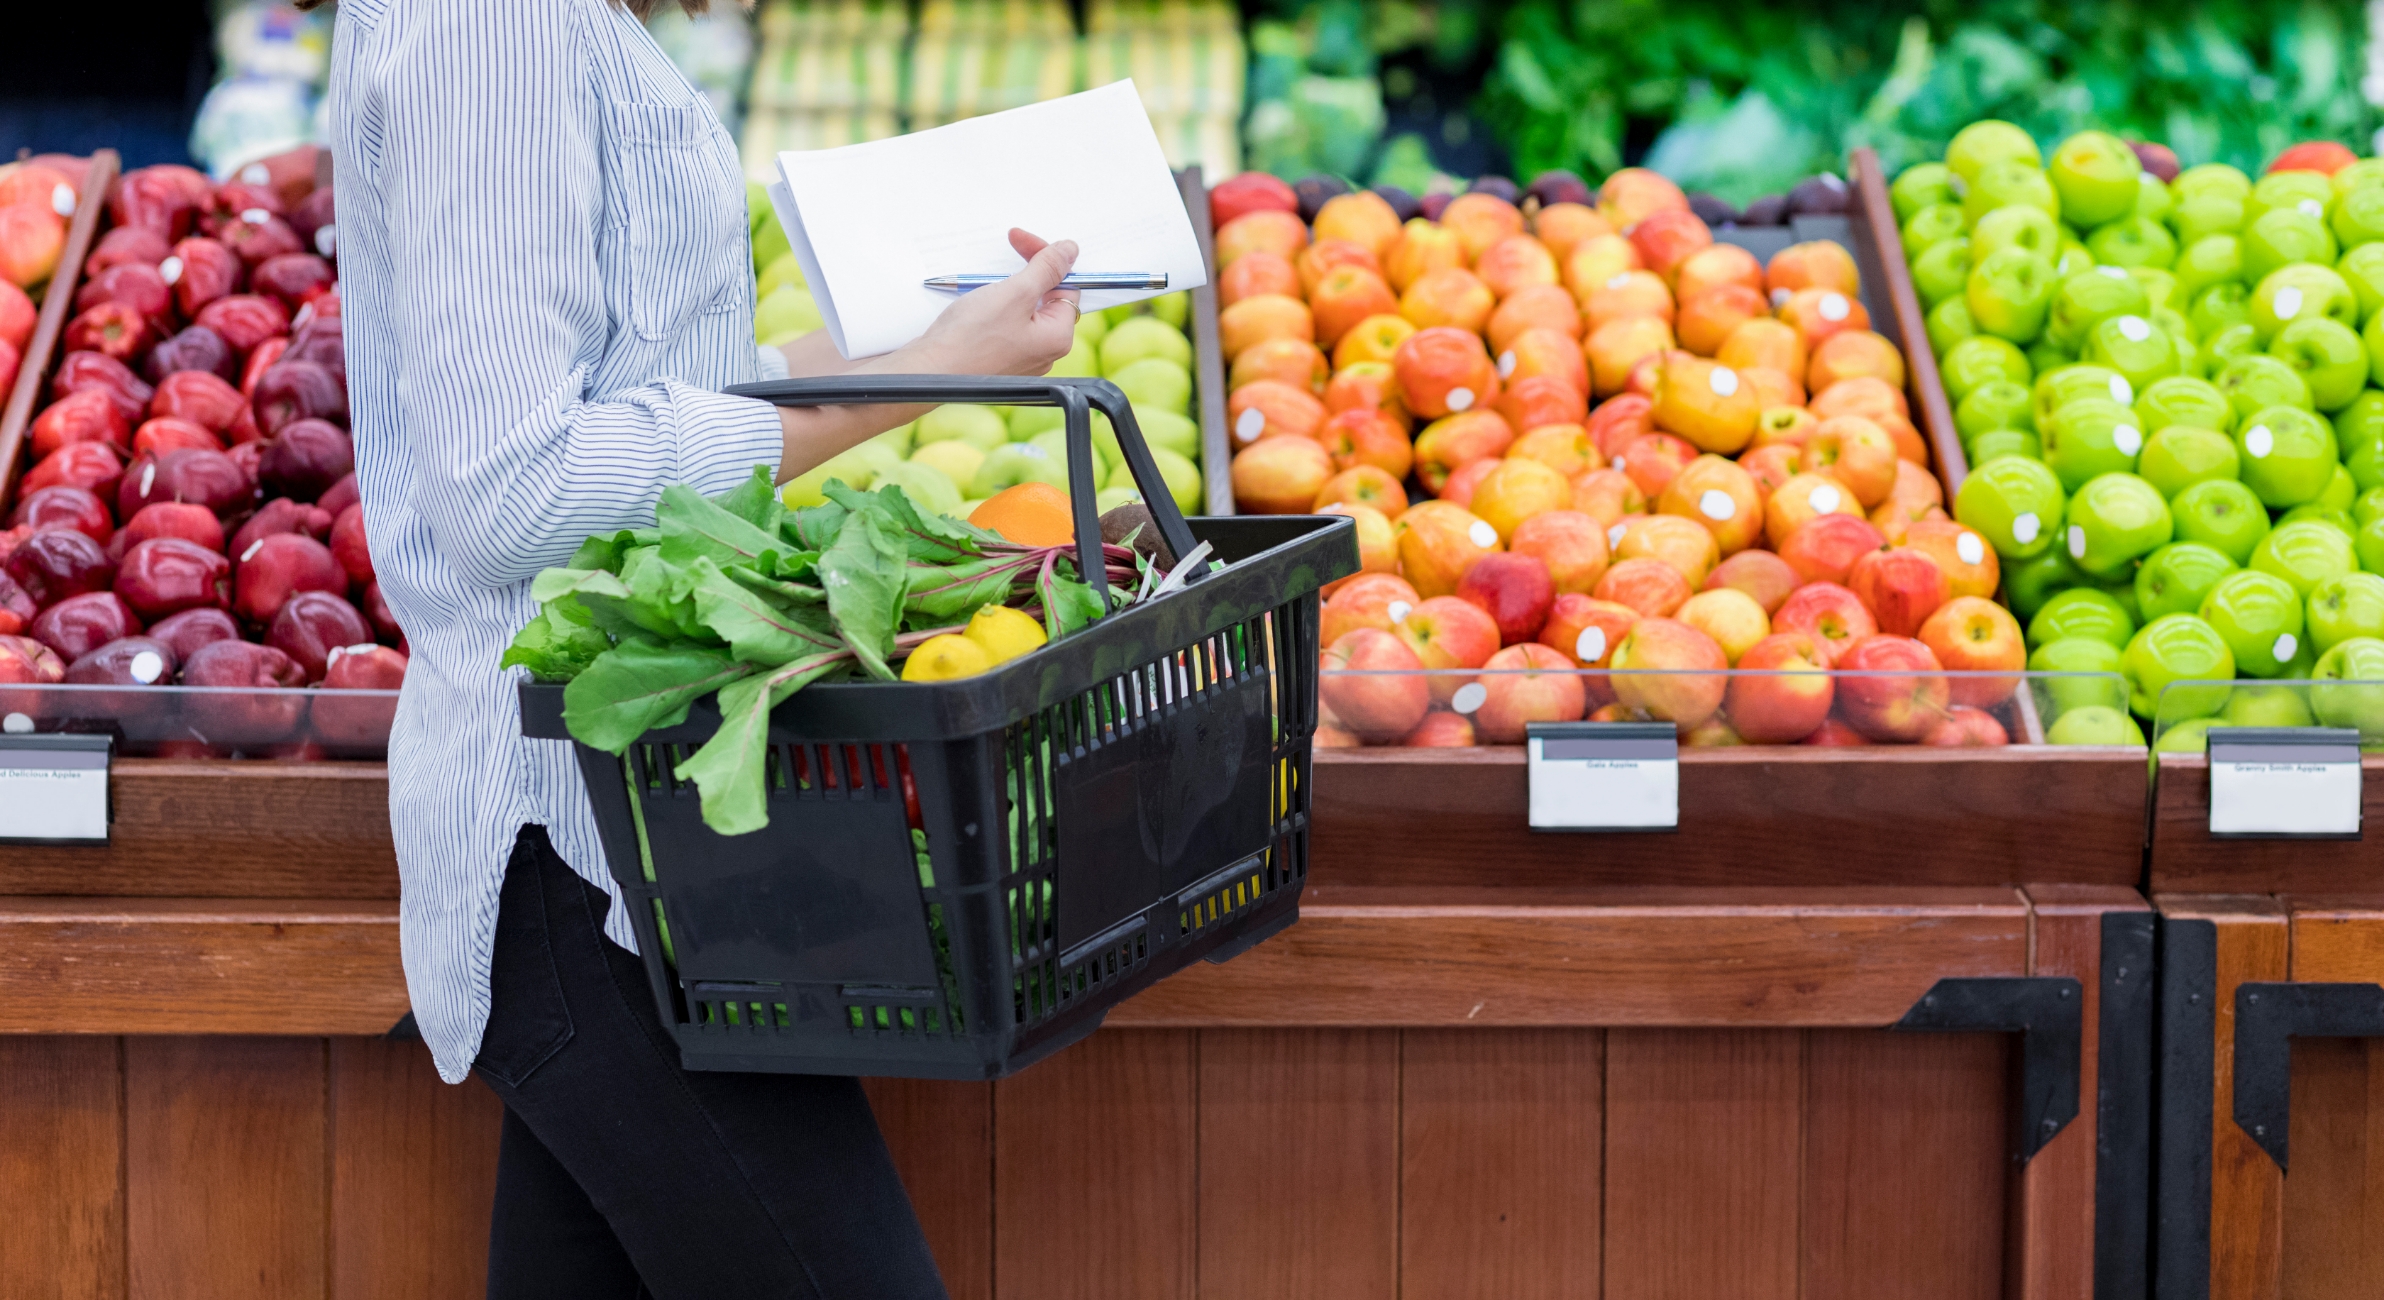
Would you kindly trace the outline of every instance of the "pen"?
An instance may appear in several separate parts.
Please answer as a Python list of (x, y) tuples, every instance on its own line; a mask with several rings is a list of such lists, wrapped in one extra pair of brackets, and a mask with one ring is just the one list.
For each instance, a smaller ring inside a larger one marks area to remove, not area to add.
[[(1106, 273), (1077, 273), (1066, 276), (1058, 287), (1078, 289), (1166, 289), (1169, 284), (1169, 274), (1164, 272), (1110, 272)], [(928, 288), (966, 292), (972, 289), (999, 283), (1008, 278), (1008, 274), (953, 274), (929, 278), (922, 283)]]

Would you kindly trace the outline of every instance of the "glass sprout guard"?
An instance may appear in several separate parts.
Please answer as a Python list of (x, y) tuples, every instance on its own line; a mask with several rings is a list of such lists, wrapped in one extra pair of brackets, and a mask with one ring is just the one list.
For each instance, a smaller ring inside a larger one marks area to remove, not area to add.
[(2151, 704), (2152, 746), (2157, 753), (2206, 754), (2208, 732), (2214, 727), (2331, 727), (2357, 730), (2363, 752), (2384, 754), (2384, 676), (2368, 678), (2198, 680), (2169, 682)]
[(2118, 674), (1976, 671), (1632, 670), (1550, 669), (1397, 671), (1326, 670), (1321, 674), (1318, 748), (1520, 746), (1529, 723), (1570, 721), (1673, 722), (1684, 746), (1791, 745), (1823, 746), (1918, 745), (1971, 748), (2016, 745), (2145, 745), (2126, 714), (2126, 685)]
[(400, 692), (393, 690), (263, 689), (208, 687), (41, 684), (0, 684), (0, 731), (110, 733), (116, 735), (118, 756), (240, 758), (384, 758)]

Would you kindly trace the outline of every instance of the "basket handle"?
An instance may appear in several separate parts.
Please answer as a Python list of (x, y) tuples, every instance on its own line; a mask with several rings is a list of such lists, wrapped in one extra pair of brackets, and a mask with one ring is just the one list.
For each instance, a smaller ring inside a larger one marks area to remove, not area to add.
[(1109, 610), (1109, 594), (1094, 484), (1090, 410), (1098, 409), (1109, 418), (1139, 492), (1169, 550), (1179, 559), (1192, 553), (1196, 543), (1140, 433), (1129, 401), (1117, 386), (1105, 379), (944, 375), (867, 375), (773, 380), (729, 387), (727, 394), (759, 399), (784, 407), (958, 403), (1059, 407), (1064, 414), (1071, 499), (1081, 575), (1100, 597), (1104, 614)]

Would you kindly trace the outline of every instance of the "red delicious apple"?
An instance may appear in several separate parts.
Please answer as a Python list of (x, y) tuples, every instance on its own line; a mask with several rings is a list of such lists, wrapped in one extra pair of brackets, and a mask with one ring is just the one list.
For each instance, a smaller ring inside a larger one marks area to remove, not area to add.
[(308, 502), (316, 500), (329, 487), (354, 471), (353, 443), (346, 431), (323, 419), (301, 419), (282, 426), (264, 447), (259, 465), (260, 485), (270, 494)]
[(161, 380), (165, 375), (182, 370), (198, 370), (212, 373), (229, 382), (238, 378), (240, 371), (240, 356), (221, 336), (205, 326), (193, 325), (159, 343), (152, 349), (143, 369), (152, 381)]
[(125, 471), (117, 492), (118, 516), (130, 519), (145, 506), (159, 501), (179, 501), (206, 506), (221, 516), (232, 516), (255, 501), (255, 491), (250, 479), (225, 452), (190, 448), (136, 458)]
[(288, 599), (302, 591), (341, 593), (347, 589), (347, 575), (324, 544), (302, 535), (281, 532), (257, 539), (240, 551), (235, 586), (235, 609), (242, 617), (259, 626), (270, 625)]
[(221, 451), (225, 449), (222, 440), (212, 432), (189, 421), (173, 417), (158, 417), (144, 422), (133, 434), (132, 451), (136, 457), (151, 456), (178, 450), (200, 450)]
[(1542, 644), (1527, 641), (1505, 647), (1490, 658), (1480, 681), (1485, 693), (1472, 715), (1475, 732), (1483, 743), (1522, 744), (1528, 723), (1578, 721), (1588, 708), (1582, 676), (1575, 671), (1572, 657)]
[(27, 689), (10, 689), (59, 683), (64, 679), (65, 665), (49, 647), (28, 637), (0, 634), (0, 713), (22, 713), (47, 717), (52, 711), (49, 692)]
[(338, 299), (335, 291), (319, 295), (300, 311), (298, 320), (294, 322), (289, 347), (284, 355), (287, 360), (309, 362), (323, 366), (336, 375), (344, 375), (344, 339), (342, 318), (334, 312), (326, 315), (324, 309), (337, 307)]
[(1943, 747), (1994, 747), (2008, 744), (2008, 733), (1993, 716), (1975, 707), (1952, 705), (1942, 720), (1920, 740), (1923, 745)]
[[(259, 471), (263, 450), (262, 440), (238, 442), (225, 450), (225, 454), (245, 482), (248, 500), (262, 499)], [(236, 427), (235, 436), (239, 433)]]
[(113, 225), (141, 227), (167, 239), (178, 238), (192, 228), (204, 201), (204, 194), (194, 194), (187, 182), (164, 167), (147, 167), (126, 173), (110, 191), (106, 202)]
[(1874, 742), (1839, 718), (1830, 718), (1801, 742), (1805, 745), (1823, 747), (1841, 747), (1868, 746)]
[(309, 248), (325, 258), (336, 257), (335, 236), (326, 236), (323, 232), (333, 227), (335, 222), (333, 190), (327, 186), (315, 190), (292, 207), (288, 219), (293, 229)]
[(1919, 629), (1918, 636), (1945, 669), (1956, 673), (1977, 672), (1999, 674), (1994, 676), (1951, 678), (1950, 697), (1954, 704), (1986, 710), (2000, 704), (2017, 689), (2028, 655), (2021, 627), (2010, 612), (1990, 600), (1970, 595), (1954, 598), (1935, 612)]
[(30, 525), (37, 531), (49, 528), (69, 528), (103, 544), (113, 532), (112, 518), (103, 502), (87, 489), (63, 484), (43, 488), (28, 494), (19, 502), (9, 521), (11, 526)]
[(143, 626), (133, 610), (111, 591), (96, 591), (73, 596), (46, 607), (30, 624), (29, 634), (58, 652), (62, 660), (69, 662), (117, 638), (139, 634)]
[(1432, 670), (1428, 688), (1434, 702), (1447, 705), (1459, 689), (1475, 680), (1470, 672), (1450, 671), (1480, 669), (1499, 648), (1499, 631), (1492, 617), (1477, 606), (1454, 596), (1439, 596), (1420, 602), (1394, 629), (1394, 635), (1408, 646), (1425, 669)]
[(1950, 703), (1950, 688), (1938, 662), (1923, 643), (1907, 637), (1878, 634), (1862, 638), (1842, 654), (1835, 666), (1843, 673), (1838, 685), (1839, 710), (1851, 725), (1876, 741), (1914, 742), (1922, 738), (1942, 720)]
[[(325, 491), (316, 504), (336, 517), (351, 505), (358, 504), (359, 498), (355, 476), (352, 472)], [(1412, 586), (1408, 598), (1411, 605), (1421, 598), (1412, 594)], [(1356, 584), (1354, 579), (1343, 587)]]
[[(245, 403), (249, 402), (264, 375), (287, 354), (290, 344), (288, 337), (278, 337), (265, 340), (249, 353), (243, 363), (239, 389)], [(254, 426), (253, 407), (243, 406), (252, 411), (249, 423)]]
[(213, 238), (197, 237), (180, 241), (160, 266), (161, 275), (174, 290), (176, 304), (184, 318), (194, 318), (208, 304), (239, 291), (246, 273), (236, 254)]
[(176, 537), (221, 554), (225, 552), (225, 536), (221, 521), (205, 507), (188, 503), (160, 502), (143, 508), (117, 533), (128, 549), (153, 538)]
[(145, 620), (155, 620), (188, 609), (202, 607), (229, 608), (231, 563), (222, 553), (178, 537), (157, 537), (136, 544), (127, 551), (114, 581), (114, 591)]
[(204, 208), (200, 219), (201, 227), (213, 233), (241, 219), (253, 209), (271, 216), (286, 216), (287, 206), (276, 192), (262, 184), (251, 184), (236, 177), (217, 186)]
[(85, 593), (108, 591), (115, 577), (115, 565), (109, 561), (102, 545), (84, 533), (70, 529), (50, 529), (33, 532), (13, 549), (5, 562), (4, 571), (42, 608)]
[(372, 644), (374, 634), (362, 615), (343, 597), (322, 591), (300, 591), (283, 603), (266, 635), (265, 643), (283, 651), (304, 669), (309, 683), (320, 680), (332, 652), (344, 646)]
[(272, 436), (295, 422), (312, 419), (343, 425), (350, 416), (344, 379), (325, 365), (287, 356), (261, 376), (251, 398), (259, 429)]
[(172, 254), (172, 243), (156, 230), (137, 226), (117, 226), (102, 235), (85, 261), (86, 272), (95, 276), (120, 265), (144, 265), (154, 269)]
[(148, 412), (151, 417), (182, 419), (219, 435), (230, 429), (248, 404), (236, 387), (207, 371), (187, 370), (170, 374), (158, 384)]
[(1720, 710), (1727, 687), (1727, 658), (1719, 645), (1699, 630), (1669, 618), (1644, 618), (1633, 624), (1613, 653), (1611, 663), (1616, 672), (1612, 685), (1620, 704), (1673, 723), (1685, 732), (1693, 729)]
[(78, 314), (103, 303), (118, 303), (129, 307), (139, 313), (153, 331), (164, 328), (172, 321), (175, 309), (171, 290), (154, 264), (129, 263), (115, 266), (93, 275), (77, 293), (73, 304)]
[(167, 644), (173, 651), (177, 663), (186, 663), (201, 647), (216, 641), (241, 639), (240, 627), (229, 614), (218, 608), (202, 607), (187, 610), (160, 620), (148, 629), (147, 635)]
[(321, 541), (325, 539), (335, 520), (321, 508), (277, 497), (268, 503), (242, 525), (232, 538), (228, 554), (243, 555), (258, 539), (280, 533), (297, 533)]
[(393, 695), (349, 692), (392, 692), (401, 688), (408, 660), (404, 654), (377, 644), (340, 647), (331, 653), (322, 683), (327, 692), (315, 699), (311, 718), (315, 737), (336, 754), (347, 751), (373, 751), (385, 749), (397, 702)]
[(1474, 560), (1461, 578), (1455, 595), (1488, 613), (1496, 625), (1502, 645), (1512, 646), (1536, 637), (1550, 612), (1555, 596), (1552, 578), (1545, 564), (1534, 556), (1492, 551)]
[(1898, 637), (1917, 637), (1922, 625), (1948, 599), (1948, 581), (1943, 571), (1927, 553), (1906, 547), (1864, 552), (1853, 564), (1846, 583), (1872, 612), (1881, 632)]
[(0, 283), (0, 314), (0, 340), (21, 355), (27, 348), (38, 321), (38, 310), (30, 296), (11, 282)]
[(296, 253), (273, 258), (260, 264), (253, 273), (251, 287), (254, 292), (271, 295), (292, 312), (334, 283), (337, 277), (329, 262), (310, 253)]
[(381, 585), (377, 580), (366, 585), (362, 594), (361, 606), (367, 617), (372, 623), (380, 639), (387, 642), (404, 643), (404, 635), (393, 613), (384, 599)]
[(1323, 653), (1319, 685), (1320, 701), (1354, 736), (1371, 743), (1388, 743), (1413, 730), (1423, 719), (1430, 703), (1424, 665), (1410, 647), (1392, 634), (1371, 628), (1359, 628), (1342, 635)]
[(231, 689), (194, 698), (186, 705), (195, 733), (213, 745), (251, 752), (292, 738), (305, 718), (309, 698), (296, 688), (304, 685), (304, 671), (282, 651), (263, 645), (234, 640), (212, 642), (199, 648), (183, 665), (183, 685)]
[(1779, 546), (1780, 557), (1806, 582), (1825, 582), (1844, 585), (1855, 562), (1866, 553), (1880, 549), (1885, 541), (1879, 530), (1859, 515), (1819, 514), (1796, 527)]
[(120, 638), (87, 652), (70, 663), (63, 682), (69, 685), (133, 687), (120, 691), (62, 693), (57, 696), (87, 716), (123, 722), (153, 715), (165, 702), (165, 697), (149, 694), (146, 688), (172, 684), (178, 660), (170, 645), (151, 637), (137, 635)]
[(30, 492), (54, 485), (65, 484), (86, 488), (105, 500), (114, 498), (118, 493), (124, 464), (115, 448), (106, 443), (86, 442), (67, 445), (41, 459), (19, 483), (20, 490)]
[(1809, 632), (1779, 632), (1762, 639), (1742, 656), (1738, 666), (1744, 675), (1732, 678), (1727, 694), (1727, 712), (1737, 731), (1748, 744), (1796, 744), (1815, 732), (1829, 716), (1835, 694), (1827, 652)]
[(67, 326), (61, 344), (69, 349), (94, 351), (118, 360), (130, 360), (150, 347), (155, 338), (148, 321), (138, 309), (120, 302), (103, 301), (76, 316)]
[(1463, 715), (1445, 711), (1436, 711), (1428, 714), (1416, 728), (1396, 743), (1403, 747), (1473, 747), (1478, 743), (1473, 723)]
[(1702, 589), (1713, 590), (1727, 587), (1740, 591), (1756, 601), (1768, 616), (1774, 616), (1803, 579), (1777, 553), (1751, 547), (1727, 557), (1707, 575)]
[(1879, 631), (1871, 612), (1851, 590), (1833, 583), (1817, 582), (1798, 588), (1771, 619), (1774, 632), (1803, 632), (1813, 636), (1832, 667), (1852, 644)]
[(367, 544), (361, 507), (351, 505), (334, 520), (329, 542), (335, 557), (348, 572), (353, 582), (362, 585), (374, 582), (375, 574)]
[(122, 451), (129, 449), (129, 427), (108, 393), (94, 388), (71, 393), (50, 405), (30, 425), (30, 441), (36, 458), (47, 457), (61, 447), (77, 443), (104, 443)]
[(195, 315), (194, 323), (212, 330), (236, 351), (245, 354), (266, 339), (287, 334), (289, 330), (289, 312), (278, 299), (260, 293), (229, 294), (206, 305)]
[(226, 224), (218, 237), (251, 269), (277, 257), (304, 252), (306, 248), (290, 225), (280, 217), (251, 208), (236, 221)]
[(106, 393), (128, 429), (145, 417), (154, 395), (153, 387), (142, 380), (123, 362), (98, 352), (70, 352), (60, 364), (51, 386), (53, 400), (60, 400), (73, 393), (95, 388)]

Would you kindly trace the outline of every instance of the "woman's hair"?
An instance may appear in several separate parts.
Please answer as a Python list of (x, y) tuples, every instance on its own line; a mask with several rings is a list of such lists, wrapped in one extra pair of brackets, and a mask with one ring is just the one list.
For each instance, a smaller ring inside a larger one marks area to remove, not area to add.
[[(662, 0), (612, 0), (643, 20), (650, 17), (653, 11), (661, 6)], [(703, 14), (710, 9), (710, 0), (676, 0), (680, 8), (692, 16)], [(296, 7), (302, 10), (320, 8), (332, 0), (294, 0)]]

